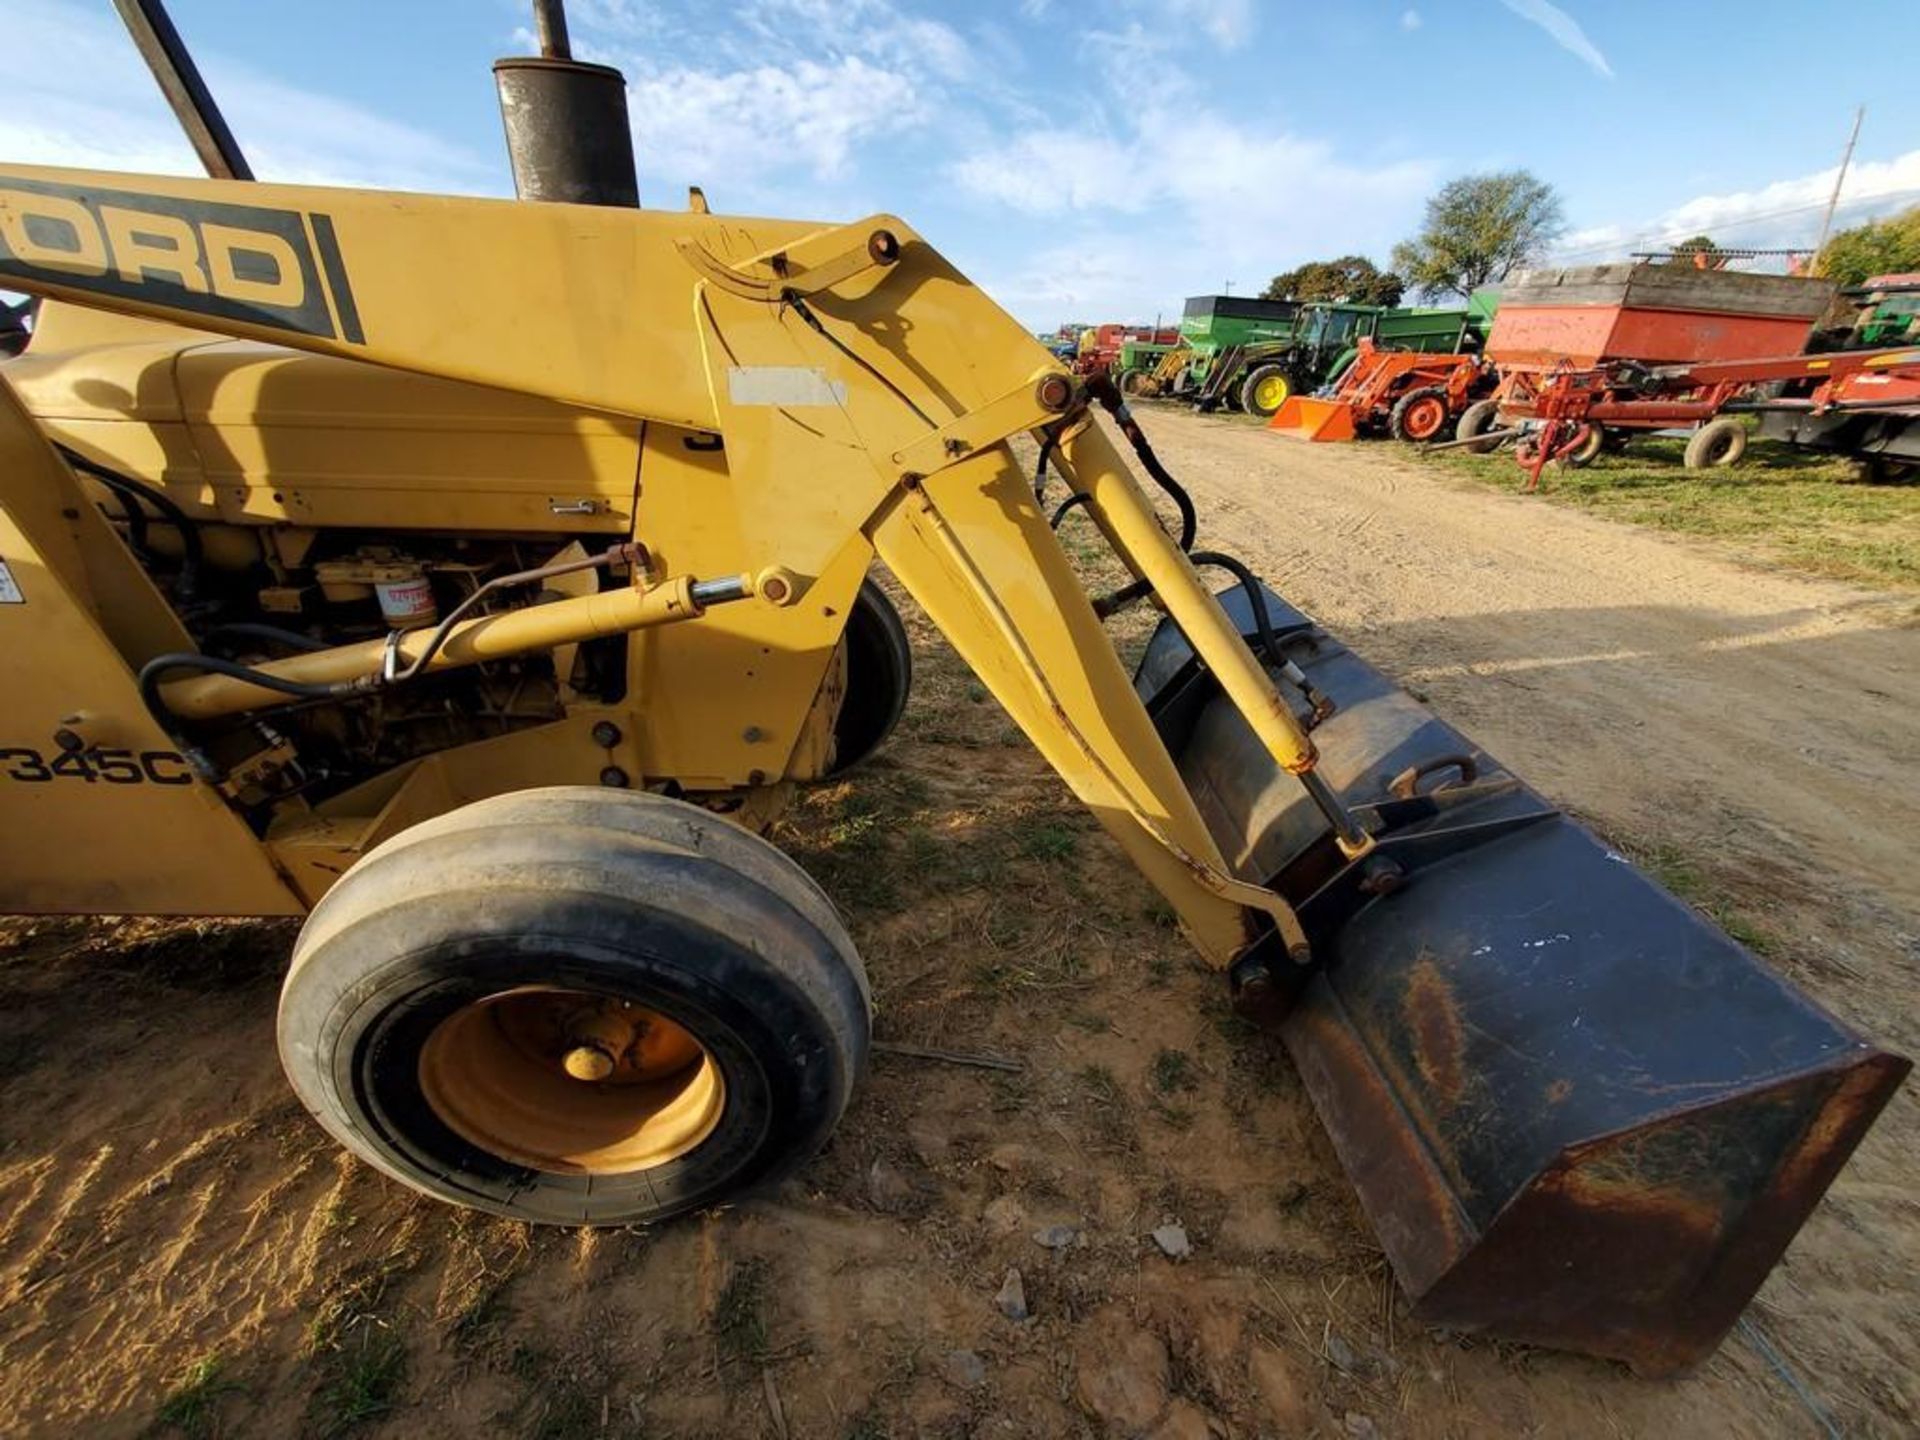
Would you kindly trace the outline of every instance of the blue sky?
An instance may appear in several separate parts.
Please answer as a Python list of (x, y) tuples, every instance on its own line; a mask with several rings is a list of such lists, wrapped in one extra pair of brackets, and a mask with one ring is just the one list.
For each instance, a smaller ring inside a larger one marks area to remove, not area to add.
[[(1868, 107), (1842, 223), (1920, 202), (1920, 87), (1913, 83), (1912, 0), (1820, 7), (1774, 0), (1439, 0), (1318, 4), (1223, 0), (570, 0), (576, 52), (622, 66), (629, 79), (644, 204), (680, 207), (686, 184), (702, 184), (717, 211), (844, 219), (883, 209), (902, 214), (1029, 326), (1172, 315), (1188, 293), (1258, 291), (1271, 275), (1303, 260), (1356, 251), (1379, 258), (1417, 226), (1424, 198), (1442, 181), (1465, 172), (1524, 165), (1560, 188), (1570, 224), (1563, 258), (1596, 261), (1705, 229), (1726, 245), (1810, 242), (1857, 102)], [(173, 0), (169, 6), (262, 178), (491, 194), (511, 193), (488, 63), (532, 48), (525, 0)], [(195, 164), (105, 0), (5, 0), (10, 72), (0, 95), (0, 158), (194, 174)]]

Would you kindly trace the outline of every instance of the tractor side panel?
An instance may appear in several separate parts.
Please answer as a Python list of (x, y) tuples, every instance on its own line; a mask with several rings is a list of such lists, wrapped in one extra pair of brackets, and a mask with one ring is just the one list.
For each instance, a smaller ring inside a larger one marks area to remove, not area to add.
[[(174, 743), (152, 722), (139, 699), (133, 670), (96, 614), (96, 603), (138, 603), (138, 591), (111, 592), (89, 576), (84, 549), (99, 538), (77, 487), (7, 386), (0, 382), (0, 913), (202, 914), (295, 914), (301, 909), (247, 829), (216, 794), (194, 778)], [(123, 641), (141, 628), (117, 623)]]

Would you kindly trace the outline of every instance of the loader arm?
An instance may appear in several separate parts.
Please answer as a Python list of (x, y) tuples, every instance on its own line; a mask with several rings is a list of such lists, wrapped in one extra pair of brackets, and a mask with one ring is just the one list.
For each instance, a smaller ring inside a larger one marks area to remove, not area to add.
[[(876, 551), (1055, 768), (1171, 904), (1211, 963), (1223, 968), (1270, 926), (1303, 958), (1305, 937), (1285, 900), (1230, 873), (1006, 442), (1051, 427), (1058, 467), (1131, 571), (1148, 582), (1284, 771), (1311, 772), (1315, 753), (1294, 714), (1174, 542), (1062, 365), (900, 220), (881, 215), (846, 227), (672, 213), (16, 167), (0, 173), (0, 280), (43, 296), (507, 390), (720, 436), (736, 494), (745, 496), (737, 571), (788, 570), (806, 586), (856, 545)], [(284, 699), (212, 676), (168, 685), (204, 713), (283, 704)]]

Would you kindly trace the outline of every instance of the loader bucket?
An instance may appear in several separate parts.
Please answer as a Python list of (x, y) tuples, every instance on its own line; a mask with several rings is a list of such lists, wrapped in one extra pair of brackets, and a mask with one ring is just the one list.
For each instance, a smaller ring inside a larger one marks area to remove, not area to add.
[[(1268, 598), (1281, 647), (1338, 708), (1313, 731), (1326, 780), (1375, 824), (1377, 851), (1358, 865), (1343, 860), (1297, 782), (1279, 771), (1170, 622), (1154, 636), (1135, 681), (1221, 848), (1243, 876), (1279, 889), (1298, 910), (1316, 952), (1311, 968), (1294, 965), (1277, 943), (1261, 942), (1233, 967), (1236, 1006), (1277, 1027), (1403, 1287), (1423, 1321), (1624, 1360), (1649, 1377), (1685, 1370), (1714, 1351), (1911, 1066), (1850, 1030), (1292, 608)], [(1251, 637), (1249, 599), (1237, 587), (1220, 599)]]
[(1285, 401), (1266, 426), (1274, 433), (1301, 440), (1324, 442), (1353, 441), (1357, 435), (1352, 407), (1345, 402), (1305, 396), (1294, 396)]

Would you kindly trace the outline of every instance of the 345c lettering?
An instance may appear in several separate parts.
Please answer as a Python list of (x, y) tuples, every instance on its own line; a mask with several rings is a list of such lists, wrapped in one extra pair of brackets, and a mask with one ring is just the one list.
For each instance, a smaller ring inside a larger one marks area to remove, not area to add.
[(96, 747), (73, 750), (56, 748), (48, 755), (28, 747), (0, 747), (0, 778), (16, 782), (38, 784), (65, 780), (116, 785), (150, 784), (179, 786), (192, 784), (192, 776), (186, 761), (178, 753), (162, 750), (135, 752), (129, 749)]

